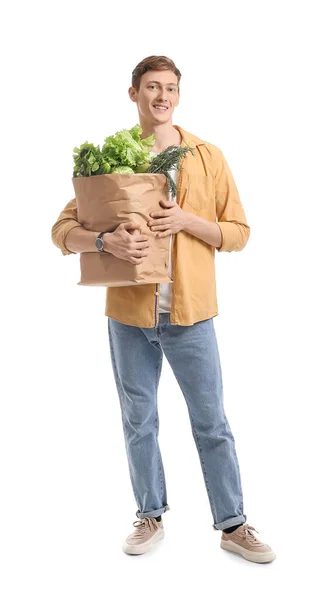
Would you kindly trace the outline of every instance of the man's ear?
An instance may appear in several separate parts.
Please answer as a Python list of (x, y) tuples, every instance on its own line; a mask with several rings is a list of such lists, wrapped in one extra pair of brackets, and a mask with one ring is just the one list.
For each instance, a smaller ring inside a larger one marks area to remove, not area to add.
[(129, 95), (131, 100), (134, 102), (138, 101), (136, 99), (136, 92), (135, 88), (131, 87), (128, 90)]

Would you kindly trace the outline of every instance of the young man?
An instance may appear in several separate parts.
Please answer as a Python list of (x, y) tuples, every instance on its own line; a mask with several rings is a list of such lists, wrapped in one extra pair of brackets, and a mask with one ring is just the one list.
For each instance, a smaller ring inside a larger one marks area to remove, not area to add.
[[(250, 231), (232, 174), (220, 149), (177, 126), (172, 124), (173, 111), (179, 102), (179, 85), (181, 74), (171, 59), (164, 56), (150, 56), (139, 63), (133, 72), (129, 96), (137, 106), (143, 138), (155, 133), (155, 143), (151, 154), (160, 152), (171, 145), (194, 147), (195, 154), (188, 153), (182, 162), (180, 172), (170, 172), (177, 184), (176, 200), (161, 198), (161, 210), (151, 214), (147, 226), (159, 236), (170, 236), (170, 259), (169, 270), (172, 283), (107, 288), (106, 311), (112, 366), (120, 402), (130, 476), (137, 507), (135, 529), (126, 539), (122, 549), (128, 554), (140, 554), (148, 551), (153, 544), (164, 537), (162, 514), (168, 510), (165, 476), (158, 441), (159, 425), (157, 403), (157, 392), (164, 354), (167, 358), (181, 388), (187, 404), (194, 438), (199, 455), (213, 518), (213, 527), (222, 531), (221, 547), (257, 563), (270, 562), (276, 558), (270, 547), (257, 539), (243, 512), (243, 500), (240, 474), (234, 439), (224, 410), (221, 366), (213, 320), (218, 313), (214, 261), (214, 251), (241, 251), (249, 240)], [(65, 254), (96, 251), (95, 241), (100, 232), (89, 232), (77, 222), (75, 197), (61, 213), (52, 230), (52, 241)], [(103, 235), (104, 250), (135, 264), (143, 262), (150, 251), (148, 236), (136, 234), (137, 225), (128, 222)]]

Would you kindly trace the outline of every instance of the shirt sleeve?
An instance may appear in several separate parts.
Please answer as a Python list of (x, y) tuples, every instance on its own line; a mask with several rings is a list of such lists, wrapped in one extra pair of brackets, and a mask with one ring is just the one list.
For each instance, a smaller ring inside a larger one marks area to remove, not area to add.
[(218, 153), (216, 164), (215, 187), (215, 191), (216, 213), (218, 226), (220, 227), (222, 238), (221, 246), (216, 249), (220, 252), (240, 251), (245, 247), (250, 235), (250, 228), (247, 222), (246, 217), (232, 173), (221, 150), (217, 149)]
[(58, 218), (52, 227), (51, 234), (52, 241), (54, 245), (61, 249), (62, 255), (73, 254), (77, 254), (68, 249), (65, 244), (65, 239), (68, 233), (72, 228), (77, 227), (84, 227), (77, 221), (77, 211), (76, 198), (73, 198), (65, 207), (61, 212), (58, 217)]

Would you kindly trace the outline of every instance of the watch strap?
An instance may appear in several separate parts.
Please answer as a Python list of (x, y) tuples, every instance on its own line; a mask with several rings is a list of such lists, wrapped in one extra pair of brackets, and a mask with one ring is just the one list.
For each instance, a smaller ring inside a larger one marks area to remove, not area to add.
[(101, 238), (102, 238), (103, 234), (110, 231), (111, 230), (105, 230), (107, 231), (100, 232), (97, 237), (96, 239)]

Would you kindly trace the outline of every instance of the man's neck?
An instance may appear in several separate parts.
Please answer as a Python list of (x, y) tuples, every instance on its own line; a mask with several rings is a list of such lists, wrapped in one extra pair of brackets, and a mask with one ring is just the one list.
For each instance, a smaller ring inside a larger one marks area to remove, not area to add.
[(153, 134), (155, 135), (155, 142), (154, 146), (150, 148), (150, 151), (158, 153), (161, 152), (171, 145), (181, 145), (182, 138), (180, 132), (171, 124), (151, 125), (147, 125), (140, 123), (141, 127), (143, 131), (140, 137), (143, 139)]

